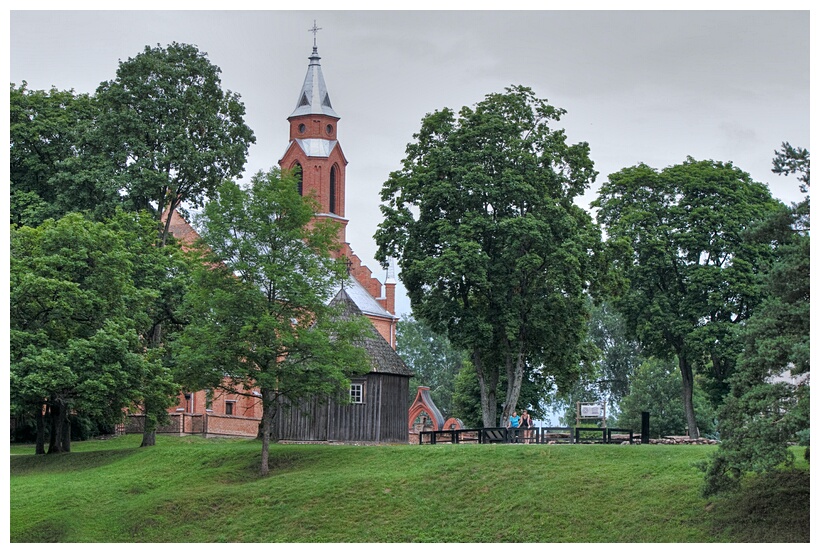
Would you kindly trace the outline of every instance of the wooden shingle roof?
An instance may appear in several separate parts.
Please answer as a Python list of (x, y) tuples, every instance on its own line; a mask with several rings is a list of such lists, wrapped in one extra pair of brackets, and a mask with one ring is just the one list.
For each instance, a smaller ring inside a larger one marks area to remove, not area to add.
[[(411, 377), (415, 375), (385, 339), (377, 331), (371, 324), (364, 337), (362, 345), (370, 358), (372, 367), (371, 372), (391, 374)], [(340, 317), (344, 320), (349, 320), (355, 317), (364, 316), (362, 312), (343, 287), (330, 302), (331, 307), (342, 306)]]

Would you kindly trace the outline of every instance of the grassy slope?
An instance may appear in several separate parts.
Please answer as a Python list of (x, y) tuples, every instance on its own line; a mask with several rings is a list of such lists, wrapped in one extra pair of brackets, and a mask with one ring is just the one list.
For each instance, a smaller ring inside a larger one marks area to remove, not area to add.
[(12, 447), (10, 489), (10, 542), (461, 542), (667, 542), (809, 541), (809, 482), (806, 462), (799, 460), (800, 470), (749, 488), (743, 496), (707, 501), (699, 496), (702, 474), (693, 465), (714, 449), (710, 446), (583, 446), (461, 445), (369, 447), (309, 445), (276, 445), (271, 452), (271, 476), (259, 478), (260, 445), (257, 441), (159, 437), (156, 448), (138, 448), (140, 435), (74, 444), (72, 454), (57, 456), (33, 456), (33, 447)]

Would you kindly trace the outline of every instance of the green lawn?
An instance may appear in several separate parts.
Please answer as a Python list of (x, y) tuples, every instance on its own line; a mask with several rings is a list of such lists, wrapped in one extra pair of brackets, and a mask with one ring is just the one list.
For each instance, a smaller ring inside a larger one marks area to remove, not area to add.
[(809, 474), (799, 451), (798, 470), (751, 482), (741, 495), (708, 500), (699, 496), (703, 476), (693, 464), (705, 459), (714, 446), (614, 445), (465, 445), (407, 446), (274, 445), (271, 450), (271, 474), (263, 479), (257, 475), (261, 446), (259, 441), (160, 437), (155, 448), (139, 448), (140, 435), (72, 444), (72, 454), (35, 456), (32, 446), (12, 446), (10, 464), (10, 542), (31, 542), (459, 542), (809, 542)]

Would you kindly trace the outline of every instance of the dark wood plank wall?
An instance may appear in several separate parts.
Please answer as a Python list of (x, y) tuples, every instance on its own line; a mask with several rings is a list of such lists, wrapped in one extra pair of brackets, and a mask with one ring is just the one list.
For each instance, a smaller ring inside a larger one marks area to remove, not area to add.
[(378, 376), (383, 378), (382, 387), (381, 433), (380, 442), (408, 442), (408, 412), (409, 378), (404, 376), (383, 374)]
[(358, 404), (340, 405), (334, 402), (330, 407), (328, 439), (336, 441), (379, 441), (378, 432), (378, 418), (381, 408), (380, 404), (382, 381), (380, 374), (369, 373), (365, 380), (364, 403)]
[(278, 411), (276, 424), (278, 439), (302, 441), (326, 441), (407, 442), (408, 438), (407, 403), (409, 380), (406, 376), (371, 373), (366, 378), (364, 404), (341, 405), (333, 400), (322, 404), (315, 400), (304, 402), (297, 408), (283, 404)]
[(299, 402), (296, 406), (286, 401), (282, 401), (278, 410), (275, 422), (277, 430), (277, 438), (285, 440), (312, 441), (316, 440), (321, 441), (327, 440), (327, 423), (328, 405), (315, 400)]

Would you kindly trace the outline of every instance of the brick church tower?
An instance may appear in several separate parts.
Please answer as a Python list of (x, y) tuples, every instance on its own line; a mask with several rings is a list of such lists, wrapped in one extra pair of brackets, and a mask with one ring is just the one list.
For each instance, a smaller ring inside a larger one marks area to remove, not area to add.
[(345, 216), (346, 178), (347, 161), (337, 138), (339, 115), (334, 111), (322, 72), (316, 42), (315, 33), (318, 29), (314, 24), (314, 44), (307, 71), (294, 111), (289, 116), (289, 143), (279, 163), (282, 170), (295, 170), (299, 172), (299, 187), (301, 195), (313, 197), (319, 203), (318, 219), (331, 219), (339, 225), (338, 241), (342, 246), (336, 255), (348, 259), (351, 277), (345, 287), (348, 294), (390, 345), (396, 348), (395, 278), (388, 276), (384, 285), (372, 275), (371, 271), (353, 251), (346, 239), (347, 220)]

